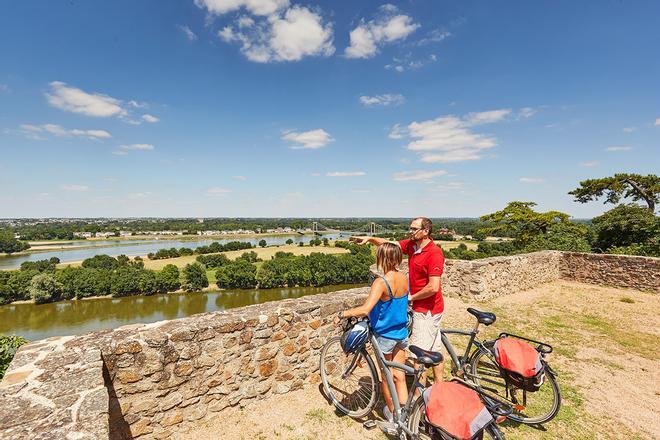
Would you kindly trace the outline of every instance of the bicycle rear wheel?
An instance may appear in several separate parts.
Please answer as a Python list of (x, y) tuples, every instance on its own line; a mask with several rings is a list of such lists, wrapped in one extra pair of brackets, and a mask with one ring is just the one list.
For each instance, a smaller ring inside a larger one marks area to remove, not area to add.
[(470, 375), (473, 382), (487, 392), (512, 406), (515, 411), (507, 417), (513, 421), (530, 425), (546, 423), (554, 418), (560, 409), (561, 401), (560, 391), (554, 375), (546, 369), (544, 382), (538, 391), (530, 392), (509, 384), (507, 389), (507, 384), (495, 359), (494, 355), (490, 349), (484, 350), (478, 349), (474, 354), (470, 364), (471, 368)]
[[(420, 440), (432, 440), (449, 439), (450, 437), (443, 434), (438, 430), (430, 426), (426, 420), (425, 415), (425, 403), (423, 397), (420, 396), (414, 403), (408, 418), (408, 429)], [(504, 440), (504, 435), (495, 423), (490, 423), (484, 430), (483, 438), (490, 438), (496, 440)]]
[(356, 353), (346, 354), (342, 349), (339, 335), (327, 341), (321, 351), (320, 364), (320, 373), (325, 394), (338, 410), (354, 418), (363, 417), (372, 411), (378, 399), (379, 385), (378, 375), (372, 359), (364, 349)]

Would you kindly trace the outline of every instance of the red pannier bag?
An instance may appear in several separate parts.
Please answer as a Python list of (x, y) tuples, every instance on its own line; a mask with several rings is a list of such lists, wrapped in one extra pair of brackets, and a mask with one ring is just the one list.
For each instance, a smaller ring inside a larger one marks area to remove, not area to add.
[(454, 382), (439, 382), (426, 389), (423, 394), (426, 408), (426, 417), (429, 423), (454, 439), (467, 440), (477, 438), (484, 428), (494, 421), (492, 416), (481, 400), (477, 392), (461, 384)]
[(530, 344), (522, 340), (511, 337), (502, 337), (495, 342), (494, 347), (495, 358), (498, 364), (505, 371), (505, 379), (517, 387), (530, 391), (537, 391), (543, 383), (544, 377), (544, 369), (541, 360), (541, 354)]

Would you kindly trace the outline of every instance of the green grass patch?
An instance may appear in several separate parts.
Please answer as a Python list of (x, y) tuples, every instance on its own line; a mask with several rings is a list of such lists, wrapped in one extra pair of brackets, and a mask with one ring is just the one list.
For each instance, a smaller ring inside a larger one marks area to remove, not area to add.
[(621, 302), (631, 304), (635, 303), (635, 302), (632, 298), (628, 297), (623, 297), (618, 300)]
[(309, 411), (306, 413), (306, 417), (318, 422), (322, 422), (328, 419), (329, 415), (329, 414), (325, 409), (321, 408), (317, 408)]

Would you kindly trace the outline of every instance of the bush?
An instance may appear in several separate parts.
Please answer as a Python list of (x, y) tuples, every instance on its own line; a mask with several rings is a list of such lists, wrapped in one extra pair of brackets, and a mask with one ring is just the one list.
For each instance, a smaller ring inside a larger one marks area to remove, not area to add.
[(62, 284), (55, 279), (53, 275), (44, 273), (32, 277), (28, 291), (29, 289), (29, 294), (32, 300), (34, 300), (37, 305), (59, 299), (63, 289)]
[(16, 352), (21, 345), (25, 344), (29, 341), (22, 337), (14, 335), (8, 336), (0, 335), (0, 380), (3, 377), (8, 367)]
[(183, 270), (184, 281), (182, 287), (186, 292), (199, 291), (208, 286), (209, 284), (208, 279), (204, 267), (198, 263), (187, 264)]
[(119, 297), (132, 295), (140, 293), (140, 276), (142, 271), (133, 268), (123, 267), (112, 272), (110, 276), (110, 293), (115, 297)]
[(273, 259), (280, 258), (284, 258), (293, 257), (295, 253), (291, 252), (277, 251), (272, 258)]
[(248, 261), (244, 259), (239, 259), (231, 263), (223, 266), (216, 271), (217, 284), (219, 288), (240, 288), (242, 289), (253, 288), (257, 285), (256, 278), (256, 267)]
[(259, 246), (263, 248), (267, 246), (267, 244), (266, 240), (262, 239), (258, 242)]
[(158, 292), (163, 292), (163, 288), (160, 284), (157, 276), (155, 271), (149, 270), (142, 270), (140, 274), (138, 285), (140, 292), (145, 295), (150, 295), (154, 294)]
[(285, 243), (288, 245), (290, 245), (294, 243), (295, 242), (291, 239), (287, 239)]

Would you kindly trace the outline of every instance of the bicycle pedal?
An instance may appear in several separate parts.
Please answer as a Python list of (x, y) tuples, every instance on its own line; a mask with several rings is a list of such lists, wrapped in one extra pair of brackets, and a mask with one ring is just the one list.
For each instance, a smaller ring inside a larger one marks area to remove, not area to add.
[(381, 429), (381, 431), (388, 435), (392, 436), (396, 436), (398, 432), (397, 426), (394, 422), (382, 421), (375, 421), (376, 425)]
[(375, 420), (368, 420), (364, 422), (363, 423), (363, 427), (366, 429), (370, 430), (376, 427), (377, 425)]

